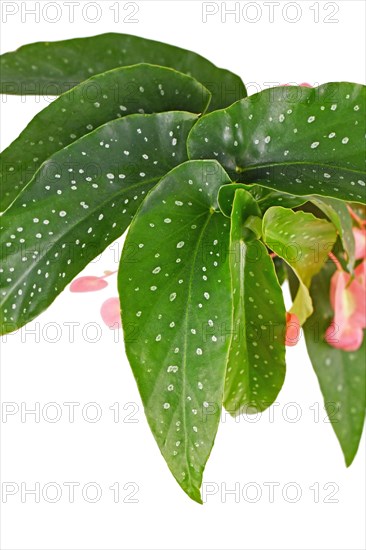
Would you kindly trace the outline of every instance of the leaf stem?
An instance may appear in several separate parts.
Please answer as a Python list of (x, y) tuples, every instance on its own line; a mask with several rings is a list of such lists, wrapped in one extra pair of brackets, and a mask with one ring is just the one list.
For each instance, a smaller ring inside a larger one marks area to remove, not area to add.
[(347, 207), (347, 208), (351, 216), (362, 229), (366, 224), (366, 220), (362, 220), (354, 211), (348, 204)]
[(342, 265), (341, 264), (336, 256), (331, 252), (330, 253), (329, 251), (328, 256), (333, 262), (336, 266), (338, 271), (343, 271)]

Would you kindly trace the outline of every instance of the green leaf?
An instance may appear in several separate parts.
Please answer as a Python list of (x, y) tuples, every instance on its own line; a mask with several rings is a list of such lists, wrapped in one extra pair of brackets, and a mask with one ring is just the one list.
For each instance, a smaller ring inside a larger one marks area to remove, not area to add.
[(316, 218), (312, 214), (300, 211), (296, 212), (280, 207), (271, 207), (265, 214), (263, 220), (263, 239), (266, 245), (285, 261), (294, 271), (299, 281), (299, 289), (294, 301), (291, 311), (297, 315), (301, 325), (310, 316), (313, 310), (311, 298), (308, 290), (313, 276), (319, 272), (323, 266), (328, 254), (332, 249), (336, 239), (336, 232), (333, 225), (325, 220)]
[(303, 204), (309, 199), (307, 197), (297, 196), (288, 193), (278, 192), (256, 184), (241, 184), (244, 188), (250, 192), (256, 200), (263, 214), (270, 206), (282, 206), (288, 208), (294, 208)]
[[(0, 66), (2, 77), (0, 93), (17, 94), (58, 95), (93, 75), (118, 67), (142, 63), (151, 63), (172, 68), (192, 76), (204, 84), (213, 95), (210, 110), (222, 108), (246, 96), (245, 87), (240, 78), (229, 71), (219, 68), (203, 57), (191, 51), (144, 38), (119, 33), (108, 33), (95, 36), (54, 42), (39, 42), (26, 45), (13, 52), (6, 53), (0, 56)], [(131, 97), (138, 91), (131, 87)]]
[(172, 112), (150, 115), (133, 115), (110, 122), (58, 152), (45, 162), (29, 184), (0, 218), (0, 247), (2, 258), (0, 274), (0, 328), (2, 333), (10, 332), (30, 321), (48, 307), (63, 289), (87, 264), (125, 231), (146, 193), (172, 168), (186, 159), (186, 139), (188, 132), (197, 119), (196, 115), (183, 112)]
[(310, 290), (314, 305), (314, 312), (304, 326), (304, 330), (308, 352), (320, 385), (329, 419), (336, 434), (342, 448), (347, 466), (351, 464), (356, 454), (362, 433), (365, 414), (366, 400), (365, 388), (366, 386), (365, 367), (366, 343), (365, 334), (361, 348), (354, 352), (347, 352), (332, 347), (324, 339), (325, 332), (332, 322), (334, 314), (330, 304), (330, 280), (335, 269), (331, 262), (328, 262), (319, 274), (314, 277)]
[(254, 182), (269, 188), (297, 195), (313, 194), (333, 197), (344, 200), (365, 203), (366, 160), (364, 156), (366, 120), (365, 108), (366, 102), (366, 87), (358, 84), (340, 82), (326, 84), (316, 88), (294, 87), (280, 87), (266, 90), (242, 100), (228, 108), (205, 116), (192, 130), (188, 144), (190, 158), (216, 158), (234, 179), (248, 184)]
[[(231, 217), (232, 213), (233, 204), (236, 194), (237, 190), (242, 191), (240, 196), (244, 198), (245, 196), (245, 216), (246, 220), (249, 216), (261, 216), (261, 212), (256, 200), (253, 197), (246, 189), (247, 186), (240, 184), (229, 184), (231, 185), (226, 185), (220, 188), (218, 196), (218, 202), (221, 210), (226, 217)], [(244, 201), (243, 203), (243, 209), (244, 207)]]
[(352, 219), (344, 202), (336, 199), (318, 197), (316, 198), (309, 197), (309, 200), (323, 212), (332, 222), (336, 228), (340, 237), (344, 249), (347, 254), (348, 264), (348, 269), (351, 273), (354, 267), (355, 259), (355, 241), (352, 230)]
[(35, 172), (43, 162), (53, 154), (108, 121), (135, 113), (150, 113), (176, 110), (202, 113), (207, 107), (210, 97), (209, 91), (192, 78), (171, 69), (144, 64), (109, 71), (95, 76), (62, 95), (37, 115), (20, 135), (0, 156), (0, 185), (1, 195), (0, 210), (4, 210), (31, 179)]
[(246, 241), (243, 229), (247, 217), (248, 203), (248, 192), (239, 189), (235, 193), (231, 219), (230, 248), (230, 266), (233, 294), (233, 335), (231, 340), (225, 385), (224, 406), (231, 414), (236, 415), (243, 412), (250, 413), (262, 411), (272, 404), (282, 386), (285, 375), (285, 338), (286, 314), (281, 287), (278, 282), (273, 263), (264, 245), (258, 240)]
[[(214, 442), (221, 412), (226, 363), (231, 327), (231, 293), (228, 254), (230, 222), (218, 209), (217, 194), (220, 186), (230, 181), (223, 169), (215, 161), (195, 161), (186, 163), (174, 169), (156, 186), (143, 203), (132, 223), (126, 239), (118, 276), (126, 350), (143, 401), (148, 422), (168, 466), (183, 490), (194, 500), (201, 502), (199, 489), (204, 468)], [(136, 251), (131, 259), (130, 250)]]

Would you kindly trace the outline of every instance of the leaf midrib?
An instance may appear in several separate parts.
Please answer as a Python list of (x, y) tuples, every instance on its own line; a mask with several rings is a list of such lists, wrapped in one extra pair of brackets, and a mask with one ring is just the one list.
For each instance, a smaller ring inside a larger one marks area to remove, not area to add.
[[(240, 306), (244, 320), (246, 320), (246, 307), (244, 285), (245, 278), (246, 254), (247, 246), (245, 242), (241, 239), (239, 239), (240, 249), (239, 260), (240, 264), (239, 269), (239, 275), (240, 283), (239, 287), (240, 293), (240, 299), (239, 297)], [(247, 388), (249, 394), (251, 394), (250, 387), (250, 370), (249, 368), (250, 362), (249, 357), (248, 348), (249, 347), (245, 346), (245, 351), (247, 367), (248, 367), (245, 371), (246, 388)], [(227, 396), (226, 402), (231, 399), (231, 390), (235, 382), (236, 376), (231, 379), (229, 390)], [(246, 340), (246, 324), (244, 321), (243, 328), (243, 336)], [(233, 319), (237, 318), (236, 317), (235, 308), (233, 308)], [(231, 348), (234, 337), (234, 333), (231, 338), (230, 347)], [(230, 360), (230, 353), (229, 358)]]
[(236, 168), (236, 173), (244, 173), (249, 172), (256, 169), (260, 169), (276, 167), (287, 167), (295, 165), (314, 166), (325, 168), (334, 169), (341, 169), (348, 172), (357, 174), (362, 173), (366, 173), (366, 167), (364, 171), (362, 168), (358, 169), (352, 169), (344, 167), (339, 165), (320, 163), (316, 162), (302, 161), (294, 161), (290, 162), (281, 162), (262, 164), (256, 164), (249, 166), (244, 167), (238, 166)]
[(185, 438), (184, 439), (184, 450), (189, 478), (191, 485), (191, 472), (190, 463), (188, 455), (188, 437), (186, 411), (186, 369), (188, 337), (188, 314), (190, 307), (190, 302), (194, 270), (199, 247), (206, 229), (214, 213), (209, 211), (206, 222), (204, 224), (200, 233), (199, 237), (196, 242), (196, 247), (194, 251), (188, 286), (187, 303), (183, 324), (184, 328), (184, 348), (182, 366), (183, 364), (183, 418)]

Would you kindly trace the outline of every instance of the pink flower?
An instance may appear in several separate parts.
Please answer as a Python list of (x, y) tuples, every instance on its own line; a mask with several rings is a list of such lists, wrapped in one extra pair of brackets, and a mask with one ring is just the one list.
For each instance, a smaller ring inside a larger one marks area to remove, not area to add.
[(355, 270), (355, 275), (353, 279), (350, 274), (338, 269), (334, 274), (331, 280), (330, 297), (331, 304), (334, 311), (334, 317), (333, 321), (326, 331), (325, 340), (333, 347), (347, 351), (355, 351), (361, 346), (363, 338), (363, 329), (366, 328), (366, 259)]
[(93, 276), (84, 276), (76, 279), (71, 283), (70, 287), (70, 291), (75, 293), (84, 292), (88, 292), (97, 291), (102, 289), (108, 286), (108, 282), (101, 277)]
[(300, 323), (298, 317), (294, 314), (287, 312), (286, 315), (286, 326), (285, 345), (290, 347), (295, 346), (298, 342), (300, 338)]
[[(298, 85), (301, 87), (307, 87), (312, 88), (313, 86), (311, 84), (304, 82)], [(286, 83), (288, 84), (282, 84), (282, 86), (291, 86), (294, 84), (290, 84)]]
[(108, 282), (104, 280), (117, 272), (115, 271), (105, 271), (103, 276), (84, 276), (76, 278), (70, 285), (70, 291), (75, 293), (84, 292), (91, 292), (101, 290), (108, 286)]
[(100, 312), (102, 318), (104, 322), (109, 328), (114, 330), (121, 328), (120, 303), (118, 297), (113, 297), (108, 299), (102, 304)]
[(358, 259), (362, 259), (366, 258), (366, 230), (355, 227), (352, 229), (355, 241), (355, 258)]

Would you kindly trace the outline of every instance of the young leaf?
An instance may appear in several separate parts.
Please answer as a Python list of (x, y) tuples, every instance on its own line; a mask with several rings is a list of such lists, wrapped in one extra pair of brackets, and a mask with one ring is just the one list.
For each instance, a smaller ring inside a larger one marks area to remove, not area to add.
[(270, 206), (282, 206), (288, 208), (294, 208), (303, 204), (309, 199), (307, 197), (297, 196), (287, 193), (272, 190), (257, 184), (241, 184), (244, 188), (250, 192), (256, 200), (263, 214)]
[(146, 64), (142, 64), (109, 71), (95, 76), (62, 95), (37, 115), (20, 135), (0, 156), (0, 210), (4, 210), (30, 180), (41, 164), (54, 153), (68, 145), (94, 129), (111, 120), (135, 113), (152, 113), (178, 110), (201, 114), (206, 109), (210, 98), (210, 93), (199, 83), (189, 76), (170, 69)]
[(285, 338), (286, 314), (281, 287), (278, 282), (273, 263), (264, 245), (258, 240), (247, 241), (243, 230), (248, 214), (248, 204), (253, 200), (247, 191), (238, 189), (235, 194), (231, 217), (230, 248), (230, 266), (233, 294), (233, 335), (231, 340), (225, 385), (224, 406), (233, 415), (245, 412), (250, 413), (264, 410), (272, 404), (282, 386), (285, 375)]
[(188, 50), (155, 41), (126, 34), (108, 33), (95, 36), (54, 42), (40, 42), (26, 45), (13, 52), (6, 53), (0, 56), (0, 66), (2, 78), (0, 93), (30, 95), (39, 94), (58, 95), (93, 75), (118, 67), (142, 63), (151, 63), (172, 68), (192, 76), (204, 84), (212, 94), (211, 111), (224, 107), (246, 96), (245, 86), (238, 76), (224, 69), (220, 69), (203, 57)]
[(352, 229), (352, 219), (349, 213), (346, 205), (342, 201), (335, 199), (319, 197), (309, 197), (309, 200), (323, 212), (325, 213), (328, 218), (332, 221), (337, 230), (342, 242), (343, 248), (347, 254), (349, 271), (352, 272), (354, 267), (355, 259), (355, 241)]
[(245, 210), (243, 213), (247, 219), (250, 216), (261, 216), (261, 212), (256, 200), (253, 197), (250, 192), (246, 190), (244, 185), (240, 184), (229, 184), (231, 185), (226, 185), (220, 188), (218, 195), (218, 202), (221, 210), (224, 215), (230, 218), (232, 216), (232, 212), (234, 200), (238, 191), (243, 191), (240, 195), (242, 199), (243, 203), (243, 209), (245, 203)]
[(325, 84), (317, 88), (293, 87), (280, 87), (266, 90), (242, 100), (228, 108), (205, 116), (194, 128), (190, 134), (188, 144), (190, 158), (216, 158), (235, 180), (247, 183), (255, 182), (272, 189), (298, 195), (314, 194), (333, 197), (344, 200), (365, 203), (366, 162), (364, 153), (366, 121), (365, 107), (366, 103), (366, 87), (358, 84), (341, 82)]
[(263, 239), (266, 245), (285, 261), (294, 271), (299, 281), (299, 289), (294, 301), (291, 312), (297, 315), (301, 325), (310, 316), (313, 310), (311, 298), (308, 290), (313, 276), (320, 271), (336, 240), (336, 232), (333, 225), (325, 220), (319, 219), (309, 213), (300, 211), (296, 212), (280, 207), (271, 207), (265, 214), (263, 220)]
[(119, 272), (119, 289), (127, 355), (137, 382), (149, 424), (161, 451), (172, 473), (185, 492), (194, 500), (201, 502), (199, 489), (205, 464), (212, 448), (220, 417), (231, 321), (231, 294), (229, 265), (227, 256), (230, 222), (218, 209), (217, 194), (220, 186), (230, 181), (227, 175), (216, 161), (192, 161), (177, 167), (161, 180), (144, 201), (132, 223), (126, 239)]
[(31, 181), (0, 218), (0, 247), (2, 258), (2, 266), (0, 270), (0, 332), (5, 333), (10, 332), (30, 321), (48, 307), (68, 283), (96, 256), (125, 231), (146, 193), (173, 167), (186, 160), (186, 139), (188, 132), (197, 119), (197, 115), (177, 111), (167, 113), (144, 115), (131, 115), (108, 123), (56, 153), (44, 163)]
[(334, 315), (330, 303), (330, 279), (334, 272), (334, 266), (329, 261), (319, 274), (314, 277), (310, 290), (314, 306), (314, 312), (303, 327), (305, 335), (308, 352), (320, 385), (329, 419), (336, 434), (342, 448), (347, 466), (351, 464), (356, 454), (362, 433), (365, 414), (366, 401), (365, 384), (366, 386), (365, 369), (366, 339), (364, 335), (363, 343), (360, 349), (354, 352), (349, 352), (334, 348), (327, 343), (324, 337), (326, 329), (330, 326)]

